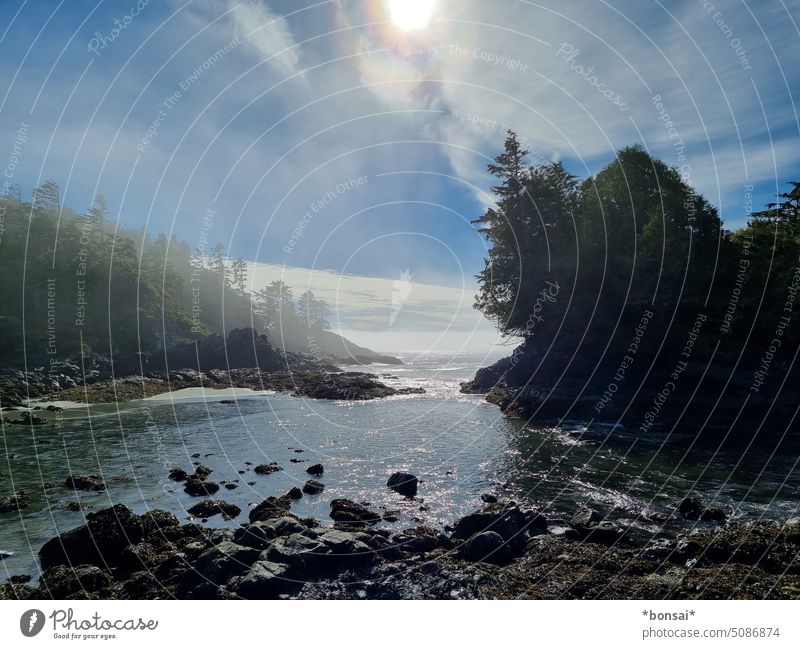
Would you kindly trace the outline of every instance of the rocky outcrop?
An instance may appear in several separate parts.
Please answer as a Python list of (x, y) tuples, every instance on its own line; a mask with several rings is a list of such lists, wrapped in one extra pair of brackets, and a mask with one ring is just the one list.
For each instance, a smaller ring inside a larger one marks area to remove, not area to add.
[(0, 501), (0, 513), (5, 513), (13, 511), (19, 511), (26, 508), (31, 504), (32, 500), (30, 496), (23, 489), (15, 493)]
[(387, 486), (394, 491), (410, 498), (416, 496), (418, 489), (418, 478), (412, 474), (403, 472), (394, 472), (389, 478), (387, 482)]

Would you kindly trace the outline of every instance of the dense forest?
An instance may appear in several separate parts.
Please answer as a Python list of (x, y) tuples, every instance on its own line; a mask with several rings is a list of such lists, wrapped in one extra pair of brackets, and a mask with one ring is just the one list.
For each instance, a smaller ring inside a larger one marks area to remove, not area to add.
[(247, 289), (247, 263), (242, 259), (228, 260), (220, 244), (207, 251), (191, 249), (187, 243), (161, 234), (153, 238), (144, 230), (126, 230), (113, 221), (106, 201), (101, 195), (83, 215), (61, 204), (58, 185), (51, 179), (33, 191), (31, 202), (23, 201), (18, 188), (10, 188), (0, 201), (0, 366), (40, 366), (90, 353), (114, 357), (143, 353), (154, 354), (178, 344), (201, 339), (213, 334), (224, 336), (235, 329), (250, 328), (267, 334), (269, 340), (280, 344), (282, 331), (292, 331), (299, 343), (329, 339), (328, 306), (308, 290), (297, 298), (283, 281), (274, 281), (254, 292)]
[(743, 187), (742, 213), (748, 224), (737, 231), (726, 230), (715, 208), (685, 182), (678, 170), (651, 156), (640, 145), (625, 148), (597, 174), (581, 181), (558, 162), (529, 166), (517, 136), (509, 131), (504, 150), (488, 168), (498, 182), (493, 188), (497, 203), (475, 222), (491, 246), (479, 279), (480, 291), (475, 304), (507, 334), (521, 337), (527, 358), (516, 384), (529, 380), (532, 373), (572, 373), (587, 380), (594, 371), (599, 375), (643, 373), (656, 366), (678, 374), (691, 362), (749, 370), (755, 388), (766, 377), (792, 364), (800, 341), (795, 302), (800, 283), (800, 183), (789, 183), (789, 190), (760, 212), (751, 212), (752, 187)]

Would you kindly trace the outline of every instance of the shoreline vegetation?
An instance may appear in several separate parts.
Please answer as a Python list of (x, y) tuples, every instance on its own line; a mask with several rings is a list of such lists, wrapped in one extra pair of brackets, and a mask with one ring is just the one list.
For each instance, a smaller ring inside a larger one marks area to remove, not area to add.
[(749, 220), (740, 230), (727, 230), (713, 205), (693, 190), (679, 170), (651, 157), (641, 146), (626, 147), (596, 175), (580, 181), (557, 162), (530, 166), (517, 136), (509, 130), (504, 150), (488, 168), (499, 184), (492, 188), (497, 203), (475, 222), (490, 244), (475, 304), (506, 335), (523, 339), (511, 356), (481, 370), (461, 387), (464, 393), (484, 394), (510, 417), (546, 424), (568, 420), (621, 424), (642, 435), (658, 431), (713, 435), (720, 438), (783, 438), (797, 434), (796, 404), (800, 401), (800, 371), (794, 361), (800, 345), (798, 298), (800, 291), (800, 181), (759, 212), (752, 212), (752, 186), (743, 187), (743, 215)]

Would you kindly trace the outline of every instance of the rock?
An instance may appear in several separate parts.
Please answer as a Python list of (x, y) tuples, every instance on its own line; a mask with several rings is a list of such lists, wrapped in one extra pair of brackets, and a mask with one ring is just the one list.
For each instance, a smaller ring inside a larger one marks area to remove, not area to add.
[(495, 504), (498, 502), (498, 498), (491, 494), (485, 493), (481, 495), (481, 499), (484, 503), (491, 504)]
[(310, 475), (319, 476), (323, 475), (324, 471), (324, 468), (322, 464), (317, 464), (307, 467), (306, 472), (310, 474)]
[(18, 491), (20, 492), (14, 493), (0, 501), (0, 513), (5, 513), (13, 511), (18, 511), (24, 509), (30, 505), (32, 501), (29, 495), (23, 490)]
[(193, 475), (201, 480), (207, 479), (209, 475), (213, 472), (213, 470), (201, 464), (196, 466), (196, 468)]
[(281, 536), (287, 536), (291, 534), (302, 532), (307, 528), (295, 518), (290, 516), (285, 516), (278, 518), (271, 519), (264, 521), (258, 521), (235, 531), (233, 540), (238, 544), (263, 550), (273, 540)]
[(626, 530), (620, 527), (614, 523), (609, 521), (604, 521), (588, 529), (584, 539), (588, 542), (598, 543), (606, 545), (612, 545), (618, 542), (625, 536)]
[(419, 527), (405, 530), (400, 534), (396, 534), (392, 539), (394, 546), (403, 552), (414, 554), (427, 553), (439, 549), (452, 549), (453, 543), (446, 536), (437, 530), (429, 527), (419, 526)]
[(229, 490), (234, 490), (238, 488), (238, 484), (231, 482), (226, 482), (224, 485), (225, 488)]
[(570, 525), (579, 531), (584, 531), (600, 522), (602, 518), (598, 512), (588, 507), (583, 507), (574, 515), (570, 521)]
[(407, 497), (412, 497), (416, 496), (418, 488), (418, 478), (412, 474), (400, 472), (394, 472), (387, 481), (387, 486), (398, 493)]
[(141, 519), (124, 505), (117, 505), (87, 515), (87, 523), (79, 527), (64, 533), (47, 541), (39, 551), (39, 558), (44, 568), (62, 564), (76, 565), (89, 564), (102, 566), (118, 564), (123, 549), (142, 540), (144, 531)]
[(511, 558), (512, 553), (502, 536), (496, 532), (492, 531), (485, 531), (476, 534), (469, 538), (464, 546), (463, 553), (464, 558), (469, 561), (502, 564), (507, 562)]
[(190, 515), (197, 517), (208, 518), (220, 514), (227, 520), (235, 518), (241, 513), (241, 509), (237, 506), (226, 502), (222, 500), (212, 499), (206, 499), (194, 505), (187, 510)]
[(721, 522), (725, 521), (727, 517), (724, 511), (720, 509), (706, 507), (699, 499), (689, 496), (673, 504), (677, 512), (687, 519), (691, 520), (707, 522)]
[(292, 463), (304, 463), (305, 461), (304, 459), (296, 458), (291, 458), (290, 461)]
[(357, 526), (369, 525), (373, 525), (381, 520), (381, 514), (374, 512), (359, 504), (347, 499), (336, 499), (331, 502), (331, 510), (330, 517), (335, 521)]
[(193, 476), (191, 476), (186, 480), (184, 491), (191, 496), (202, 496), (211, 495), (219, 491), (219, 485), (215, 482), (203, 480)]
[(271, 542), (261, 555), (260, 559), (265, 559), (272, 562), (285, 564), (289, 566), (299, 575), (308, 578), (317, 574), (323, 563), (323, 556), (328, 552), (328, 548), (323, 543), (316, 539), (310, 538), (302, 533), (297, 533), (284, 537), (280, 537)]
[(0, 560), (4, 560), (13, 556), (14, 556), (15, 553), (11, 551), (1, 550), (0, 551)]
[(282, 496), (278, 498), (269, 497), (263, 501), (250, 511), (249, 516), (249, 520), (253, 522), (280, 518), (288, 514), (293, 500), (287, 496)]
[(28, 583), (32, 580), (32, 576), (28, 574), (22, 574), (18, 575), (14, 575), (9, 578), (9, 582), (13, 584), (23, 584)]
[(145, 513), (140, 518), (142, 524), (145, 537), (159, 536), (163, 536), (172, 531), (181, 524), (178, 519), (173, 513), (162, 510), (155, 509)]
[(255, 467), (254, 472), (259, 475), (268, 475), (283, 469), (275, 462), (267, 464), (262, 464)]
[(65, 481), (64, 486), (69, 489), (75, 490), (92, 491), (102, 491), (106, 490), (106, 485), (101, 476), (93, 475), (87, 475), (85, 476), (69, 476)]
[(315, 480), (308, 480), (304, 485), (302, 489), (304, 493), (312, 495), (319, 494), (323, 492), (325, 488), (324, 484)]
[(225, 541), (199, 554), (196, 563), (196, 569), (199, 575), (218, 585), (223, 585), (231, 578), (242, 574), (248, 570), (260, 553), (257, 549), (239, 545), (229, 541)]
[(498, 533), (503, 539), (512, 554), (521, 551), (525, 546), (527, 536), (546, 532), (547, 522), (543, 516), (537, 514), (523, 512), (515, 506), (491, 505), (484, 509), (464, 517), (456, 522), (452, 535), (454, 539), (466, 541), (476, 534), (491, 531)]
[(40, 589), (53, 599), (63, 599), (77, 595), (84, 595), (88, 593), (95, 593), (111, 586), (111, 577), (108, 573), (96, 566), (92, 565), (66, 566), (60, 565), (49, 568), (43, 573), (40, 580)]
[(298, 487), (292, 487), (287, 494), (290, 498), (294, 500), (298, 500), (302, 498), (303, 494), (302, 490)]
[(82, 510), (83, 508), (81, 504), (77, 502), (70, 502), (66, 504), (65, 509), (72, 512), (77, 512)]
[(178, 467), (171, 469), (168, 475), (169, 479), (178, 482), (185, 482), (190, 475), (184, 470)]
[(119, 563), (121, 567), (128, 571), (133, 572), (151, 568), (157, 564), (159, 556), (154, 546), (146, 542), (141, 542), (129, 546), (122, 550)]
[(288, 579), (287, 574), (289, 570), (287, 565), (259, 559), (241, 581), (236, 591), (239, 596), (246, 599), (272, 599), (283, 593), (291, 592), (299, 588), (300, 584), (295, 581)]

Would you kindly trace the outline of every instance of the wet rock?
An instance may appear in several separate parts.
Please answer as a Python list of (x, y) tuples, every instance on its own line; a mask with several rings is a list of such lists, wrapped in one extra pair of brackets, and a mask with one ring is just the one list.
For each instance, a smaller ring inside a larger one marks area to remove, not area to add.
[(485, 531), (474, 535), (464, 544), (463, 555), (468, 561), (503, 564), (508, 562), (511, 558), (513, 554), (501, 535), (493, 531)]
[(676, 511), (685, 518), (691, 520), (707, 522), (721, 522), (725, 521), (727, 517), (724, 511), (720, 509), (707, 507), (698, 499), (690, 496), (682, 499), (673, 505)]
[(64, 486), (69, 489), (75, 490), (92, 491), (102, 491), (106, 490), (106, 485), (101, 476), (93, 475), (87, 475), (85, 476), (69, 476), (65, 481)]
[(32, 501), (29, 495), (23, 490), (18, 491), (20, 492), (14, 493), (0, 501), (0, 513), (5, 513), (13, 511), (18, 511), (24, 509), (30, 505)]
[(129, 546), (122, 550), (119, 563), (120, 567), (128, 571), (133, 572), (151, 568), (157, 564), (159, 556), (154, 546), (146, 542), (141, 542)]
[(316, 575), (323, 565), (323, 557), (328, 551), (325, 544), (314, 538), (310, 538), (302, 533), (296, 533), (285, 537), (280, 537), (271, 542), (261, 555), (261, 559), (265, 559), (272, 562), (284, 564), (292, 568), (297, 574), (307, 578)]
[(207, 479), (209, 475), (213, 472), (213, 470), (201, 464), (196, 466), (196, 468), (193, 475), (201, 480)]
[(65, 508), (67, 511), (76, 512), (80, 511), (84, 508), (83, 507), (79, 502), (70, 502), (66, 504)]
[(88, 594), (96, 593), (111, 586), (111, 577), (108, 573), (96, 566), (92, 565), (67, 566), (59, 565), (50, 568), (43, 573), (40, 580), (40, 589), (50, 597), (56, 599), (72, 598), (79, 594), (88, 598)]
[(287, 565), (264, 560), (259, 560), (251, 567), (249, 571), (240, 582), (236, 591), (239, 596), (246, 599), (272, 599), (283, 593), (290, 592), (298, 589), (300, 585), (295, 581), (288, 578), (289, 569)]
[(322, 464), (317, 464), (307, 467), (306, 472), (310, 474), (310, 475), (319, 476), (323, 475), (324, 471), (324, 468)]
[(304, 459), (296, 458), (291, 458), (290, 461), (292, 463), (304, 463), (305, 461)]
[(191, 496), (202, 496), (211, 495), (219, 491), (219, 485), (212, 481), (202, 480), (193, 476), (186, 480), (184, 491)]
[(238, 488), (238, 484), (231, 482), (225, 482), (224, 487), (228, 490), (234, 490)]
[(577, 530), (581, 531), (586, 530), (600, 522), (602, 518), (599, 512), (587, 507), (583, 507), (574, 515), (570, 521), (570, 525)]
[(168, 475), (169, 479), (178, 482), (185, 482), (190, 475), (184, 470), (178, 467), (171, 469)]
[(407, 497), (412, 497), (416, 496), (418, 488), (418, 478), (412, 474), (400, 472), (394, 472), (387, 481), (387, 486), (398, 493)]
[(485, 493), (481, 495), (481, 499), (484, 503), (491, 504), (495, 504), (498, 502), (498, 498), (491, 494)]
[(626, 533), (625, 529), (614, 523), (609, 521), (603, 521), (589, 528), (584, 537), (587, 542), (599, 543), (606, 545), (612, 545), (618, 542), (624, 538)]
[(373, 525), (381, 520), (381, 515), (366, 508), (366, 507), (348, 499), (336, 499), (331, 502), (331, 510), (330, 517), (335, 521), (356, 526)]
[(266, 464), (262, 464), (255, 467), (254, 472), (259, 475), (269, 475), (283, 469), (275, 462)]
[(197, 517), (208, 518), (220, 514), (227, 520), (237, 517), (241, 512), (241, 508), (233, 504), (217, 499), (206, 499), (194, 505), (187, 510), (190, 515)]
[(253, 523), (243, 528), (237, 529), (232, 540), (238, 544), (263, 550), (272, 541), (278, 537), (303, 532), (307, 527), (295, 518), (290, 516), (281, 517)]
[(239, 545), (229, 541), (225, 541), (201, 553), (196, 562), (196, 568), (199, 576), (205, 578), (218, 585), (224, 584), (233, 577), (241, 575), (248, 570), (260, 553), (257, 549)]
[(269, 497), (263, 501), (250, 511), (249, 516), (250, 522), (262, 521), (286, 516), (289, 512), (293, 500), (287, 496), (282, 496), (278, 498), (274, 497)]
[(304, 485), (302, 489), (304, 493), (312, 495), (319, 494), (323, 492), (325, 488), (324, 484), (315, 480), (308, 480)]
[(122, 550), (129, 545), (137, 543), (142, 540), (144, 531), (141, 519), (123, 504), (88, 514), (86, 524), (51, 539), (43, 545), (39, 552), (39, 558), (44, 568), (62, 564), (78, 565), (87, 564), (102, 566), (115, 565), (119, 562)]
[(21, 574), (19, 575), (14, 575), (8, 578), (11, 584), (25, 584), (31, 582), (32, 576), (28, 574)]
[(303, 494), (302, 490), (298, 487), (292, 487), (287, 494), (290, 498), (294, 500), (298, 500), (302, 498)]
[(452, 541), (446, 536), (437, 530), (429, 527), (420, 526), (415, 528), (405, 530), (400, 534), (396, 534), (392, 539), (394, 545), (401, 551), (405, 553), (418, 554), (431, 552), (438, 549), (451, 549), (453, 545)]
[(0, 560), (4, 560), (9, 558), (13, 556), (14, 552), (4, 550), (0, 550)]
[(168, 531), (171, 531), (180, 525), (178, 518), (170, 512), (156, 509), (145, 513), (140, 518), (143, 528), (144, 536), (149, 537), (157, 535), (162, 536)]
[(492, 505), (479, 511), (464, 517), (455, 523), (452, 535), (454, 539), (466, 541), (476, 534), (491, 531), (498, 533), (503, 539), (512, 553), (518, 552), (524, 548), (527, 536), (545, 533), (547, 528), (547, 521), (543, 516), (533, 513), (521, 511), (518, 507), (512, 506)]

